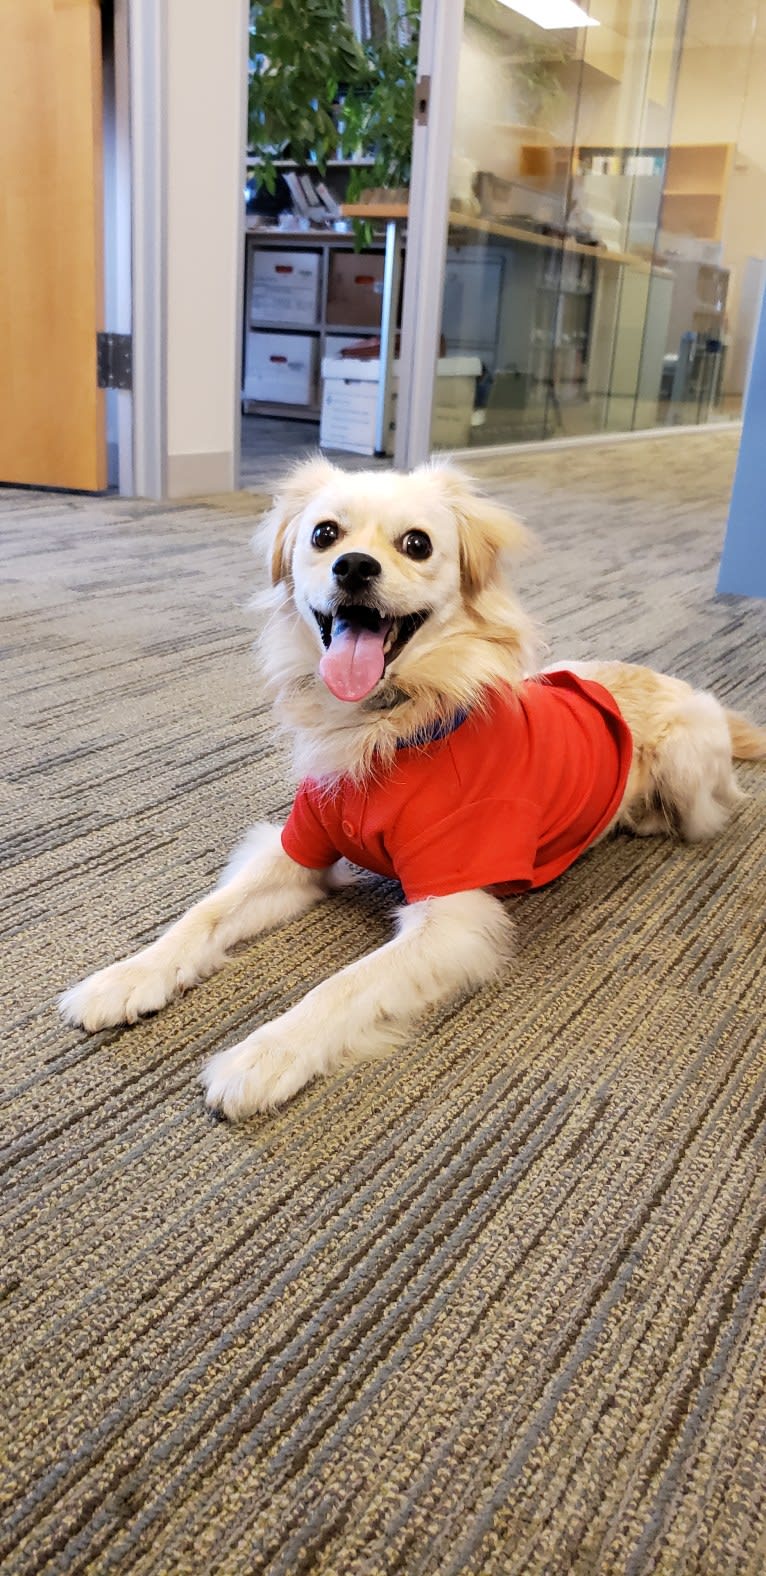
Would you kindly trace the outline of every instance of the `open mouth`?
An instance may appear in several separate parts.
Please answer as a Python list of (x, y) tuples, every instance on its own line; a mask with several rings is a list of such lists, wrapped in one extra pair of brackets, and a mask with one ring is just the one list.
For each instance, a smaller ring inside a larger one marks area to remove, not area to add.
[(422, 625), (428, 615), (428, 610), (398, 617), (382, 613), (370, 606), (349, 603), (340, 605), (332, 615), (313, 610), (325, 651), (319, 665), (319, 672), (327, 686), (337, 698), (347, 701), (358, 701), (370, 694), (383, 676), (387, 667)]

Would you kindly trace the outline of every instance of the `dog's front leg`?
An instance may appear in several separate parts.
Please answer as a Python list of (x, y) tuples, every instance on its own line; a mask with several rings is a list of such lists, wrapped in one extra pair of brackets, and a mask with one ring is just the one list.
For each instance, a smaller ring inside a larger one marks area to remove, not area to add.
[(202, 1074), (208, 1104), (234, 1120), (282, 1103), (315, 1076), (382, 1055), (406, 1039), (415, 1020), (426, 1009), (467, 988), (479, 986), (498, 973), (510, 954), (512, 925), (499, 901), (484, 891), (471, 891), (418, 902), (398, 912), (396, 938), (314, 988), (294, 1007), (210, 1061)]
[(255, 828), (233, 858), (214, 891), (193, 906), (157, 940), (134, 955), (97, 972), (63, 994), (59, 1004), (65, 1020), (91, 1031), (137, 1019), (140, 1015), (156, 1010), (221, 967), (229, 947), (301, 914), (329, 892), (335, 883), (332, 871), (311, 871), (295, 863), (282, 849), (279, 828), (263, 824)]

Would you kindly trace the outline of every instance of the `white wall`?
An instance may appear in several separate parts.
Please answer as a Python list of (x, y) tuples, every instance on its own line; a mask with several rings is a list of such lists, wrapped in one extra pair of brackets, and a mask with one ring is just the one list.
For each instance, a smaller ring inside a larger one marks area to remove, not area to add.
[(171, 496), (226, 490), (238, 485), (240, 356), (238, 325), (241, 311), (241, 254), (244, 217), (243, 191), (244, 181), (243, 145), (247, 74), (247, 0), (167, 0), (167, 487)]

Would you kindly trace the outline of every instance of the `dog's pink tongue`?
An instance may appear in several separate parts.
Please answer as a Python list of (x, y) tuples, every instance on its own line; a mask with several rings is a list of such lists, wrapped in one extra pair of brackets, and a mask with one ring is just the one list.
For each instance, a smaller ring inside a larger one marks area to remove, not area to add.
[(361, 700), (371, 692), (382, 677), (385, 665), (384, 644), (389, 625), (384, 622), (376, 632), (363, 628), (353, 628), (338, 621), (333, 628), (331, 644), (320, 661), (319, 672), (326, 685), (337, 698), (350, 702)]

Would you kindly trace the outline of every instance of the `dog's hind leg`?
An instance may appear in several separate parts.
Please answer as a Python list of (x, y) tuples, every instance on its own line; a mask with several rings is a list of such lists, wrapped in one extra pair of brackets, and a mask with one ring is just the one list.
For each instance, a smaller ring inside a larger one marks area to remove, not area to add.
[(696, 690), (679, 712), (678, 722), (667, 741), (658, 764), (664, 794), (670, 798), (676, 808), (681, 836), (687, 841), (702, 841), (717, 835), (725, 825), (734, 809), (744, 796), (737, 783), (733, 772), (731, 740), (725, 712), (713, 695)]
[(220, 969), (231, 946), (301, 914), (330, 891), (335, 882), (332, 871), (311, 871), (295, 863), (282, 849), (279, 828), (262, 824), (254, 829), (240, 849), (236, 851), (214, 891), (194, 905), (157, 940), (129, 958), (98, 971), (62, 995), (59, 1006), (66, 1021), (93, 1031), (122, 1022), (133, 1022), (142, 1014), (158, 1010), (173, 998)]
[(634, 755), (623, 801), (615, 823), (643, 836), (662, 834), (678, 836), (688, 841), (702, 841), (719, 833), (743, 796), (734, 776), (733, 758), (757, 758), (766, 756), (766, 732), (734, 712), (727, 712), (711, 693), (694, 689), (685, 681), (639, 666), (617, 662), (588, 662), (569, 665), (580, 676), (600, 682), (616, 699), (633, 737)]
[(642, 793), (627, 796), (620, 815), (620, 823), (638, 834), (669, 833), (692, 843), (717, 836), (744, 795), (737, 784), (732, 765), (732, 745), (726, 713), (716, 699), (707, 692), (689, 690), (672, 708), (656, 741), (637, 740), (643, 779)]
[(314, 1077), (382, 1055), (407, 1040), (421, 1012), (463, 990), (484, 983), (500, 971), (511, 953), (512, 923), (498, 900), (485, 891), (469, 891), (417, 902), (399, 912), (395, 939), (316, 986), (296, 1006), (211, 1060), (202, 1075), (208, 1104), (235, 1120), (282, 1103)]

